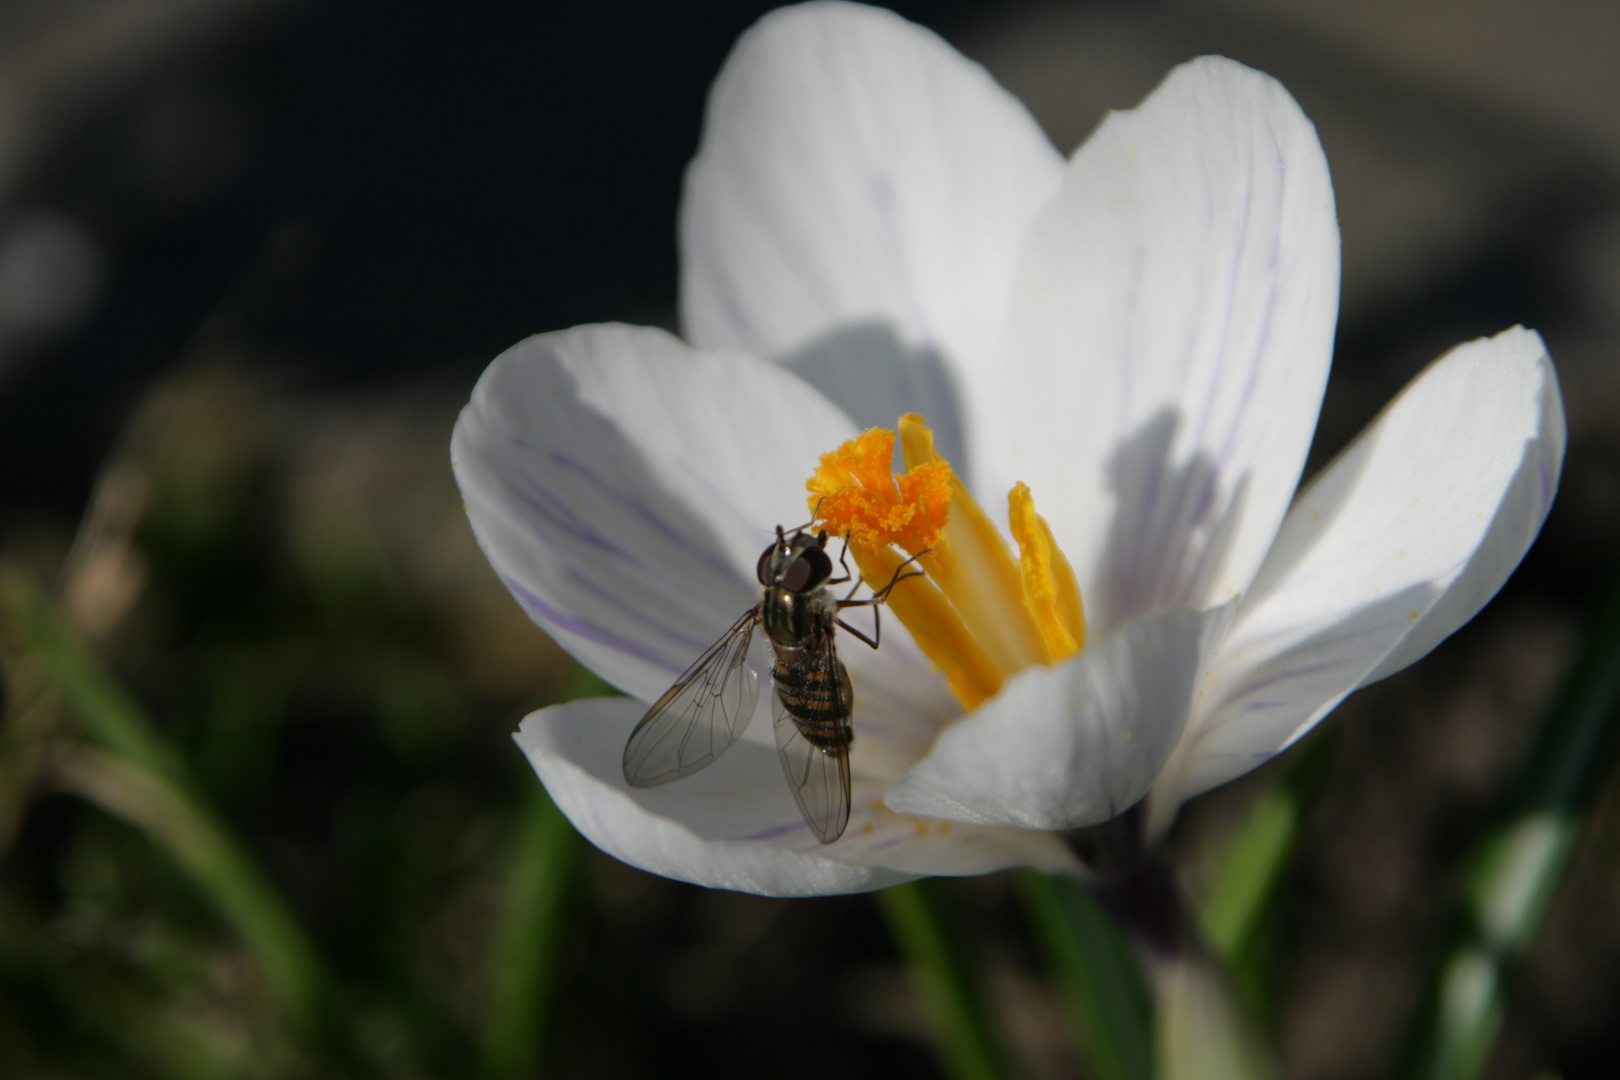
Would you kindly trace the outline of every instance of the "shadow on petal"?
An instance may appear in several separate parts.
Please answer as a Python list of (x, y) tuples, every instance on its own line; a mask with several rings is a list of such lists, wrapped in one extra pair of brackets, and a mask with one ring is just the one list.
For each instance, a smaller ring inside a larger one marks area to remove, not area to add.
[(959, 390), (948, 368), (936, 350), (928, 345), (906, 346), (887, 323), (874, 320), (846, 324), (823, 334), (785, 358), (784, 365), (835, 403), (862, 429), (878, 426), (893, 428), (898, 417), (910, 411), (925, 415), (934, 433), (936, 447), (960, 475), (971, 476)]
[(1187, 741), (1170, 768), (1180, 770), (1176, 798), (1184, 800), (1248, 772), (1292, 744), (1342, 701), (1404, 638), (1435, 604), (1444, 591), (1433, 582), (1422, 582), (1359, 609), (1253, 667), (1244, 668), (1239, 685), (1222, 688), (1219, 659), (1206, 679), (1205, 693), (1219, 700)]
[(1109, 485), (1118, 502), (1086, 601), (1101, 631), (1169, 607), (1202, 607), (1232, 598), (1205, 596), (1222, 569), (1242, 516), (1249, 480), (1248, 473), (1227, 484), (1218, 464), (1202, 452), (1177, 465), (1171, 460), (1182, 418), (1172, 409), (1157, 413), (1116, 449), (1106, 465)]
[(1229, 623), (1231, 610), (1225, 606), (1202, 612), (1175, 608), (1132, 623), (1057, 666), (1028, 668), (1012, 679), (996, 697), (943, 731), (930, 754), (888, 790), (884, 801), (899, 812), (982, 825), (1005, 825), (1028, 829), (1070, 829), (1103, 822), (1122, 812), (1146, 794), (1181, 738), (1209, 646)]
[(456, 426), (451, 452), (471, 523), (491, 563), (538, 624), (601, 676), (643, 700), (651, 700), (758, 598), (752, 567), (775, 522), (791, 522), (803, 513), (802, 478), (818, 453), (847, 435), (848, 419), (797, 379), (772, 365), (738, 355), (697, 353), (663, 331), (605, 324), (528, 339), (502, 354), (482, 378)]
[[(1359, 438), (1346, 447), (1304, 485), (1296, 495), (1294, 506), (1309, 504), (1310, 516), (1308, 523), (1292, 516), (1285, 517), (1283, 525), (1245, 597), (1246, 604), (1253, 606), (1288, 579), (1293, 570), (1301, 564), (1320, 540), (1331, 535), (1334, 524), (1358, 493), (1362, 475), (1373, 457), (1377, 436)], [(1375, 432), (1376, 421), (1366, 430)]]

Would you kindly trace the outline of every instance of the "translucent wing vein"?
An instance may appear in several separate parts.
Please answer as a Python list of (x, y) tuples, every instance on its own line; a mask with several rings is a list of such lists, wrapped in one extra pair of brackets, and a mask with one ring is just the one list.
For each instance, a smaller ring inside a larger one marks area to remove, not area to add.
[(759, 675), (748, 663), (749, 652), (759, 615), (758, 607), (749, 610), (654, 703), (633, 731), (623, 753), (623, 774), (631, 787), (651, 787), (677, 780), (706, 768), (738, 740), (748, 724), (758, 700)]

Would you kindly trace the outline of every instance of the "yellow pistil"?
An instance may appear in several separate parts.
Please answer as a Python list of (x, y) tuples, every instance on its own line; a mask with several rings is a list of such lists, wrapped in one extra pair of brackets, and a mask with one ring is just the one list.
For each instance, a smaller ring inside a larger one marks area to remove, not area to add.
[[(892, 473), (895, 433), (875, 427), (822, 456), (816, 472), (807, 485), (812, 515), (831, 533), (845, 537), (864, 579), (878, 589), (893, 579), (905, 559), (893, 550), (896, 545), (914, 556), (939, 543), (951, 513), (950, 465), (941, 460), (896, 476)], [(947, 598), (931, 581), (918, 577), (890, 594), (888, 604), (925, 652), (944, 673), (955, 696), (970, 708), (997, 693), (1003, 681), (1002, 671), (989, 658)]]
[(868, 547), (896, 545), (914, 554), (936, 544), (949, 518), (952, 493), (949, 482), (953, 478), (948, 463), (940, 460), (896, 476), (892, 472), (895, 432), (874, 427), (822, 456), (818, 469), (808, 484), (811, 509), (831, 532)]
[(939, 667), (956, 697), (969, 709), (995, 694), (1008, 676), (1034, 663), (1051, 663), (1077, 652), (1085, 643), (1084, 615), (1075, 576), (1022, 483), (1010, 495), (1012, 525), (1021, 553), (1016, 562), (998, 529), (933, 446), (933, 438), (922, 417), (909, 413), (898, 423), (905, 473), (892, 474), (895, 432), (874, 428), (824, 455), (807, 486), (816, 523), (847, 540), (865, 581), (875, 589), (888, 584), (905, 561), (896, 547), (915, 557), (927, 576), (906, 581), (889, 594), (888, 604), (931, 660)]

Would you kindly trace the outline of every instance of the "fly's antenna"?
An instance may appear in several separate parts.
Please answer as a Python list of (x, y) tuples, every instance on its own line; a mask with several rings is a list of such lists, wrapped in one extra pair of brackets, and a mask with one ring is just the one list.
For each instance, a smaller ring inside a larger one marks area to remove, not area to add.
[[(795, 526), (791, 531), (796, 535), (807, 530), (812, 527), (819, 516), (820, 508), (826, 497), (825, 495), (818, 499), (810, 520), (799, 526)], [(777, 530), (779, 538), (783, 536), (784, 530), (781, 526), (777, 526)]]

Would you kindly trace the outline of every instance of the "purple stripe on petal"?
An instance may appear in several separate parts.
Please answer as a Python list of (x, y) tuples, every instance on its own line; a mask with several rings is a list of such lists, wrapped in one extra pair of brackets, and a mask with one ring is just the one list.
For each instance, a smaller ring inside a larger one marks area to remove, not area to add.
[(912, 837), (903, 835), (866, 846), (861, 849), (863, 854), (868, 854), (887, 850), (911, 842)]
[[(1234, 297), (1244, 278), (1242, 269), (1250, 238), (1248, 225), (1253, 206), (1253, 162), (1251, 158), (1246, 164), (1245, 172), (1240, 186), (1244, 196), (1234, 231), (1236, 243), (1230, 250), (1226, 276), (1226, 290), (1220, 308), (1223, 323), (1212, 336), (1217, 351), (1224, 353), (1231, 330), (1231, 324), (1236, 305)], [(1206, 436), (1213, 406), (1218, 394), (1218, 387), (1212, 386), (1203, 404), (1193, 436), (1194, 444), (1200, 446), (1206, 445)], [(1191, 359), (1190, 342), (1185, 354)], [(1216, 376), (1220, 374), (1221, 366), (1217, 363)], [(1206, 231), (1210, 223), (1206, 220)]]
[(1339, 665), (1334, 660), (1299, 667), (1289, 668), (1276, 672), (1261, 680), (1246, 684), (1242, 689), (1242, 696), (1246, 696), (1286, 680), (1330, 670)]
[(655, 533), (720, 576), (734, 578), (738, 575), (736, 569), (717, 556), (712, 549), (694, 544), (688, 535), (674, 527), (644, 501), (616, 489), (582, 462), (563, 454), (553, 453), (550, 458), (560, 469), (573, 472), (629, 510), (648, 525)]
[[(613, 558), (626, 565), (623, 572), (644, 583), (656, 582), (678, 595), (712, 608), (714, 602), (711, 592), (692, 588), (683, 578), (669, 576), (662, 567), (654, 566), (601, 531), (588, 519), (574, 511), (565, 498), (547, 489), (532, 477), (524, 475), (526, 490), (509, 489), (516, 500), (530, 510), (537, 519), (562, 535), (577, 540), (588, 548)], [(724, 577), (736, 580), (737, 574), (710, 554), (706, 561), (711, 569), (718, 569)]]
[(567, 578), (584, 591), (624, 615), (628, 616), (652, 632), (670, 642), (677, 651), (690, 653), (694, 658), (705, 650), (712, 642), (679, 631), (651, 619), (644, 610), (625, 601), (622, 597), (596, 584), (593, 579), (573, 568), (566, 570)]
[(669, 671), (673, 677), (682, 671), (683, 667), (608, 629), (588, 620), (564, 614), (514, 579), (504, 574), (500, 578), (536, 620), (583, 639), (650, 663)]
[(791, 822), (775, 826), (756, 832), (727, 838), (727, 839), (760, 841), (774, 839), (797, 832), (808, 832), (808, 827), (802, 822)]
[[(1259, 320), (1259, 337), (1250, 354), (1250, 362), (1241, 397), (1217, 460), (1221, 472), (1230, 467), (1230, 458), (1258, 384), (1262, 360), (1269, 342), (1279, 295), (1281, 239), (1285, 231), (1281, 218), (1286, 199), (1278, 198), (1275, 203), (1278, 217), (1274, 229), (1275, 240), (1268, 259), (1266, 277), (1267, 287), (1265, 304)], [(1272, 148), (1280, 190), (1285, 194), (1287, 189), (1287, 169), (1285, 157), (1272, 132)], [(1249, 206), (1245, 205), (1245, 224)], [(1252, 205), (1252, 186), (1250, 192)]]
[(562, 533), (582, 542), (594, 549), (637, 565), (644, 565), (629, 552), (597, 529), (586, 519), (573, 511), (566, 501), (542, 486), (534, 479), (525, 475), (528, 491), (512, 490), (512, 494), (543, 521)]

